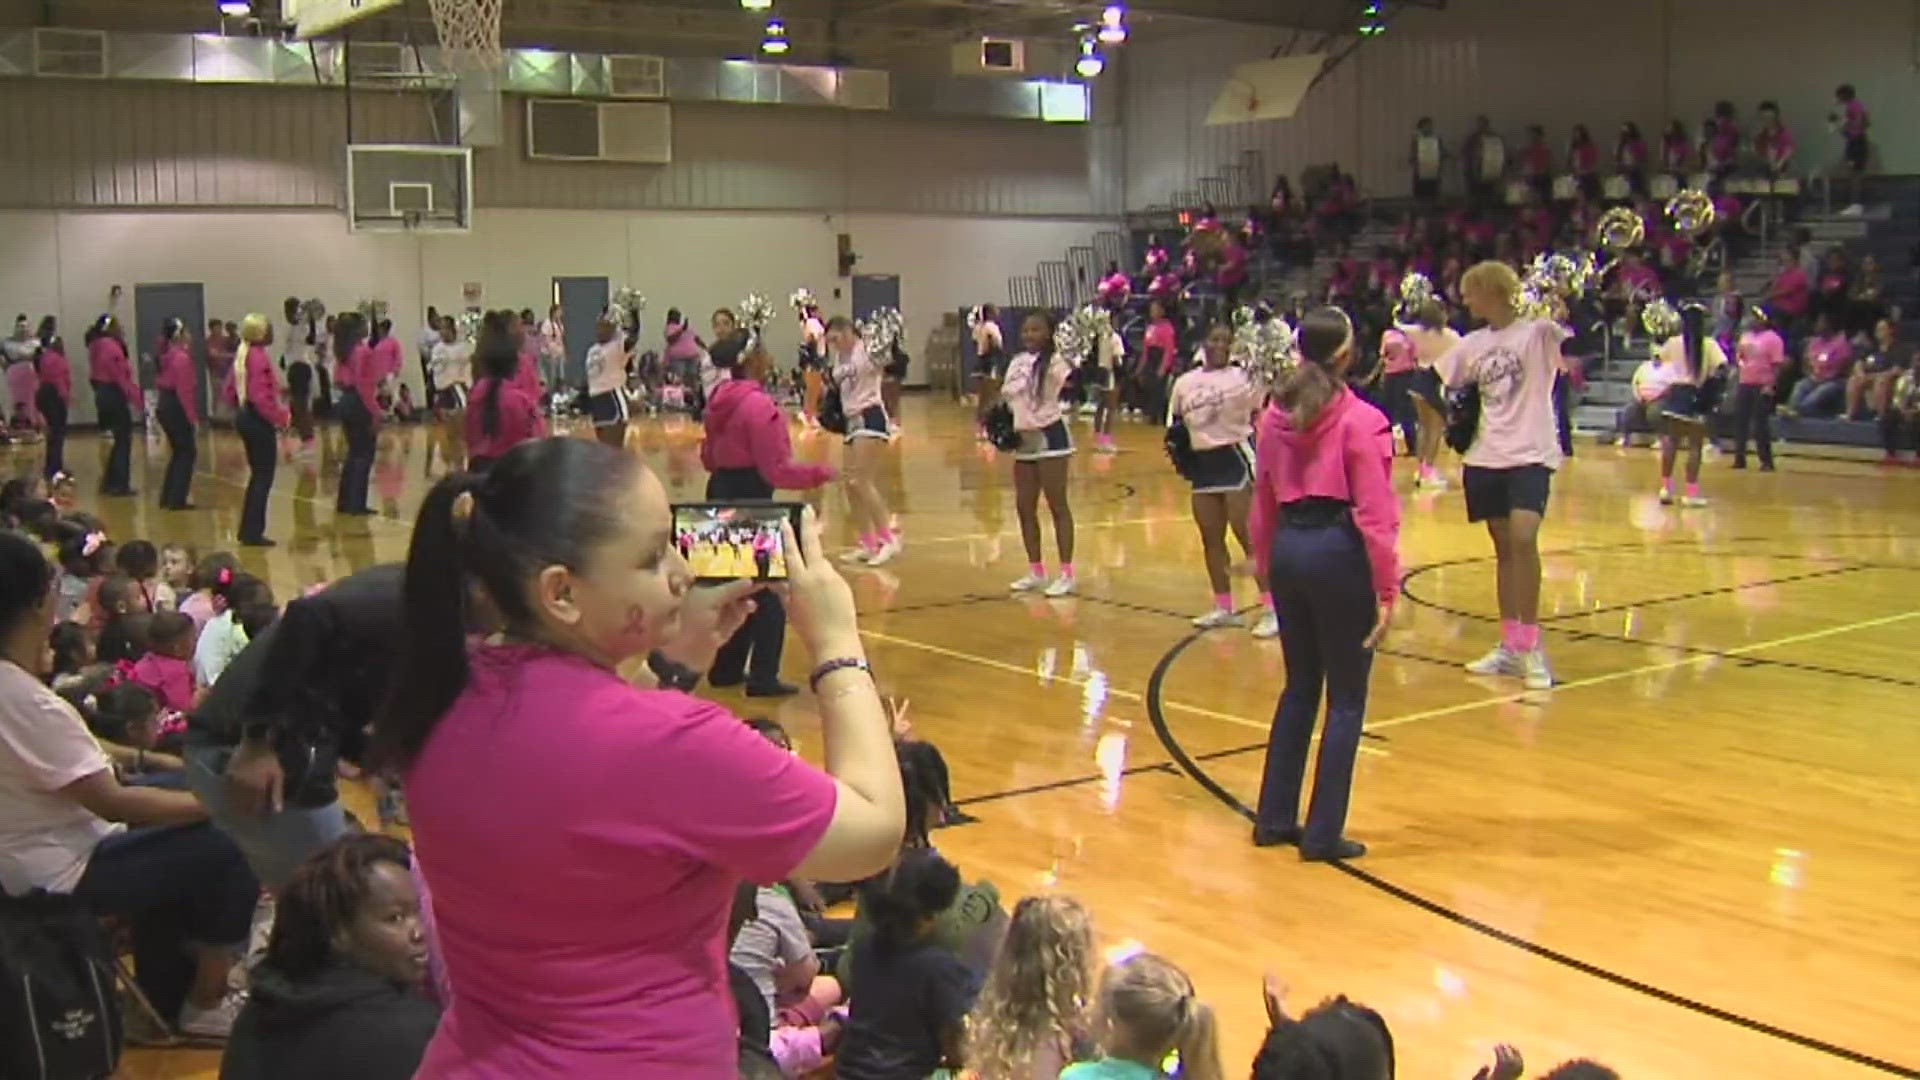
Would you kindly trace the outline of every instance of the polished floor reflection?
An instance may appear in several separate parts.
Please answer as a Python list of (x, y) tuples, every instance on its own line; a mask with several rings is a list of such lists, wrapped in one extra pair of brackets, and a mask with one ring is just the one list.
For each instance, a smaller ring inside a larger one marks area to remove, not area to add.
[[(1353, 867), (1302, 866), (1289, 852), (1253, 850), (1241, 810), (1256, 794), (1266, 724), (1282, 679), (1279, 646), (1231, 629), (1196, 635), (1186, 621), (1208, 603), (1185, 494), (1148, 427), (1122, 427), (1120, 455), (1073, 460), (1083, 594), (1073, 600), (1010, 599), (1004, 586), (1024, 571), (1007, 464), (972, 441), (968, 417), (944, 401), (910, 399), (885, 486), (906, 527), (906, 555), (853, 578), (879, 677), (952, 762), (956, 791), (980, 821), (939, 834), (943, 851), (1008, 892), (1067, 889), (1085, 898), (1110, 944), (1137, 943), (1179, 959), (1223, 1013), (1231, 1073), (1239, 1073), (1262, 1033), (1258, 979), (1269, 969), (1290, 982), (1298, 1005), (1340, 991), (1381, 1008), (1394, 1028), (1405, 1076), (1470, 1076), (1495, 1042), (1518, 1043), (1538, 1072), (1564, 1058), (1593, 1055), (1632, 1077), (1920, 1075), (1911, 1017), (1920, 998), (1920, 888), (1909, 840), (1920, 828), (1920, 474), (1791, 457), (1774, 476), (1707, 465), (1708, 510), (1660, 508), (1649, 453), (1585, 447), (1559, 477), (1545, 539), (1547, 645), (1564, 686), (1544, 695), (1461, 671), (1494, 634), (1490, 546), (1452, 493), (1406, 497), (1404, 604), (1376, 670), (1350, 830), (1373, 850)], [(331, 510), (337, 446), (283, 462), (269, 529), (282, 546), (241, 556), (286, 595), (354, 567), (403, 556), (411, 511), (444, 462), (424, 428), (385, 431), (374, 482), (382, 517), (336, 520)], [(245, 469), (237, 441), (220, 434), (203, 445), (193, 513), (158, 511), (159, 456), (145, 459), (141, 498), (104, 508), (116, 535), (231, 546)], [(632, 439), (680, 497), (697, 497), (703, 481), (691, 426), (648, 423)], [(217, 1054), (134, 1054), (123, 1077), (214, 1077)], [(805, 697), (770, 710), (721, 694), (747, 714), (774, 710), (808, 752), (818, 750), (818, 720)], [(90, 439), (70, 451), (88, 491), (99, 471)], [(802, 455), (833, 460), (839, 448), (826, 438), (802, 442)]]

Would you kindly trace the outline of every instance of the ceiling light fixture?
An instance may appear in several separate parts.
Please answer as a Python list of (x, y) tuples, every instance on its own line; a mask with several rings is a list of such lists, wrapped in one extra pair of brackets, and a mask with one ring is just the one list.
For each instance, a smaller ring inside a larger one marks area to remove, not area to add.
[(759, 12), (769, 10), (773, 5), (773, 0), (740, 0), (740, 6), (747, 11)]
[(1094, 39), (1089, 37), (1082, 39), (1080, 55), (1075, 64), (1075, 72), (1083, 78), (1091, 79), (1097, 77), (1104, 71), (1105, 61)]
[(788, 52), (789, 43), (786, 37), (786, 29), (783, 22), (774, 18), (766, 24), (765, 32), (761, 46), (761, 51), (769, 55), (782, 55)]
[(246, 17), (252, 14), (253, 6), (250, 0), (219, 0), (217, 6), (220, 13), (223, 17), (237, 18)]

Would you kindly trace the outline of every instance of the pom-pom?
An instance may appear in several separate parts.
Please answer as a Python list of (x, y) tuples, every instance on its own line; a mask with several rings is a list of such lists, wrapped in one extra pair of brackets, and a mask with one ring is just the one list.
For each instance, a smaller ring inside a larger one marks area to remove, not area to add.
[(766, 297), (758, 293), (751, 293), (739, 302), (738, 311), (741, 323), (753, 334), (758, 335), (770, 324), (774, 316), (774, 309)]
[(817, 300), (809, 288), (803, 286), (795, 290), (790, 296), (789, 301), (790, 305), (796, 313), (803, 316), (807, 313), (818, 308)]
[(1234, 313), (1235, 328), (1233, 353), (1257, 385), (1269, 391), (1283, 382), (1296, 363), (1293, 332), (1285, 322), (1264, 311), (1243, 307)]
[(1415, 312), (1433, 299), (1435, 294), (1433, 283), (1426, 275), (1413, 270), (1403, 276), (1397, 289), (1402, 312), (1410, 314)]
[(477, 309), (468, 309), (455, 316), (457, 330), (461, 339), (471, 342), (476, 340), (483, 324), (484, 314)]
[(1055, 347), (1059, 354), (1073, 362), (1078, 363), (1093, 355), (1102, 337), (1111, 333), (1111, 321), (1107, 311), (1096, 305), (1089, 304), (1076, 309), (1055, 330)]
[(1695, 188), (1680, 190), (1667, 201), (1666, 214), (1678, 233), (1689, 236), (1696, 236), (1712, 226), (1717, 216), (1712, 198), (1705, 191)]
[(1642, 311), (1641, 322), (1648, 334), (1656, 338), (1665, 339), (1670, 338), (1681, 332), (1682, 324), (1680, 313), (1665, 298), (1656, 298), (1645, 304)]
[(385, 300), (364, 298), (359, 301), (357, 310), (370, 325), (385, 321), (388, 317), (389, 307)]
[(872, 312), (868, 319), (857, 321), (856, 327), (869, 357), (878, 362), (885, 363), (903, 331), (903, 321), (900, 311), (890, 307), (883, 307)]
[(616, 327), (625, 328), (633, 324), (646, 306), (646, 298), (636, 289), (629, 286), (623, 286), (615, 292), (608, 308), (608, 318)]
[(1605, 212), (1597, 223), (1595, 234), (1596, 243), (1603, 248), (1617, 254), (1640, 245), (1645, 238), (1645, 224), (1639, 214), (1627, 207), (1616, 207)]
[(304, 301), (300, 306), (300, 311), (307, 322), (318, 322), (324, 320), (327, 310), (325, 303), (317, 298)]
[(968, 310), (966, 318), (968, 328), (970, 331), (978, 327), (984, 316), (984, 310), (982, 306), (976, 305)]

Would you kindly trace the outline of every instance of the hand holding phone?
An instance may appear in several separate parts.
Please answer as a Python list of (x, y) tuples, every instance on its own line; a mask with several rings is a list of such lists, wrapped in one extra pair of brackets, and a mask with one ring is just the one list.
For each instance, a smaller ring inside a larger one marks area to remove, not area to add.
[(762, 501), (675, 504), (672, 508), (673, 540), (697, 580), (704, 583), (744, 580), (763, 582), (784, 581), (790, 577), (789, 553), (782, 525), (791, 523), (797, 531), (803, 504)]

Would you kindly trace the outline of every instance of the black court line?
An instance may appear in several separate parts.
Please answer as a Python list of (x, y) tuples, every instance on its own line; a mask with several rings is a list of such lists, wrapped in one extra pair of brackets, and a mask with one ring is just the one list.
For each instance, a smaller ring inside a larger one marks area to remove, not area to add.
[[(1605, 968), (1532, 941), (1479, 920), (1348, 863), (1327, 864), (1353, 880), (1411, 906), (1545, 960), (1611, 984), (1744, 1029), (1895, 1076), (1920, 1079), (1920, 1070), (1706, 1003)], [(1188, 755), (1169, 728), (1159, 699), (1166, 674), (1184, 651), (1200, 638), (1196, 633), (1179, 641), (1164, 654), (1151, 673), (1145, 698), (1148, 718), (1174, 765), (1221, 803), (1251, 823), (1256, 814), (1203, 770), (1193, 756)], [(1221, 757), (1235, 751), (1221, 751), (1212, 756)]]
[[(967, 807), (1024, 796), (1067, 789), (1109, 779), (1109, 773), (1091, 773), (1010, 789), (971, 796), (955, 800), (956, 806)], [(1175, 775), (1171, 761), (1161, 761), (1127, 767), (1120, 771), (1117, 777), (1125, 777), (1147, 773), (1159, 772)]]

